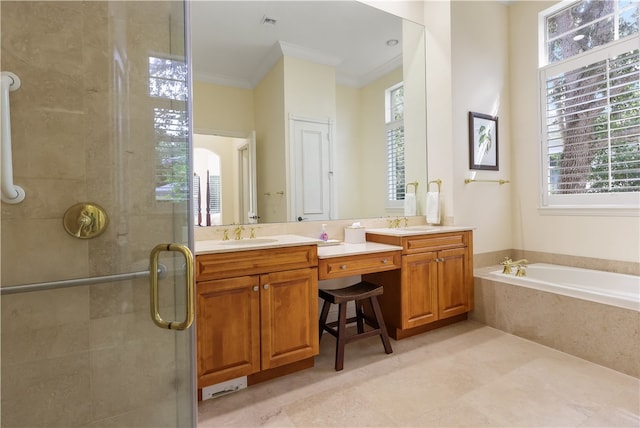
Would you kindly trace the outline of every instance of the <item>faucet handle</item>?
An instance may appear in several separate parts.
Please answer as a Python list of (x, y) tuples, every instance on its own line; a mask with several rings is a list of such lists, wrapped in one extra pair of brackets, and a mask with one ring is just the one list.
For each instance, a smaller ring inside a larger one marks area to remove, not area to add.
[(502, 265), (510, 265), (514, 262), (513, 261), (510, 257), (505, 257), (503, 261), (499, 263)]

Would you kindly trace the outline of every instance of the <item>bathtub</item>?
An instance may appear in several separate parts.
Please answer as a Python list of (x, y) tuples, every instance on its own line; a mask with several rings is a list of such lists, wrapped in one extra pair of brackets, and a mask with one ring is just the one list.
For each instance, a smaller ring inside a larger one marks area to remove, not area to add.
[(487, 275), (492, 279), (516, 285), (604, 304), (640, 311), (640, 277), (637, 276), (541, 263), (536, 263), (526, 267), (526, 277), (516, 277), (515, 274), (507, 275), (502, 273), (502, 267), (498, 270), (491, 270)]
[(633, 376), (640, 378), (640, 359), (637, 354), (640, 347), (640, 277), (636, 276), (540, 263), (528, 265), (525, 278), (502, 274), (502, 266), (476, 269), (474, 273), (474, 309), (470, 314), (470, 318), (493, 327)]

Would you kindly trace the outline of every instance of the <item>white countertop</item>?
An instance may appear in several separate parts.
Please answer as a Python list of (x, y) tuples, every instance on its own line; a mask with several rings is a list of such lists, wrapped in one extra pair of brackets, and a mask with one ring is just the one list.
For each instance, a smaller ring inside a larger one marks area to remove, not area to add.
[(438, 226), (421, 225), (417, 226), (413, 226), (394, 228), (367, 228), (365, 232), (375, 234), (391, 236), (408, 236), (432, 234), (473, 230), (473, 227), (455, 226)]
[(267, 236), (254, 238), (247, 238), (239, 240), (204, 240), (195, 242), (195, 254), (206, 254), (243, 251), (259, 249), (263, 249), (283, 247), (316, 244), (321, 241), (318, 239), (306, 237), (298, 235), (271, 235)]
[(341, 243), (336, 245), (324, 246), (318, 246), (318, 258), (321, 259), (336, 257), (353, 256), (351, 255), (378, 253), (381, 252), (402, 250), (403, 248), (399, 246), (370, 242), (366, 242), (362, 244), (353, 244)]

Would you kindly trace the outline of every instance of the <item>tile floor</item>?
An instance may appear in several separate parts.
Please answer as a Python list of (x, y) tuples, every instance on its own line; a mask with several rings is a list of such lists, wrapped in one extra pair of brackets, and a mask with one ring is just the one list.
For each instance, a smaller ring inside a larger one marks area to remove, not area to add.
[(235, 393), (199, 403), (199, 427), (401, 427), (459, 427), (640, 427), (640, 380), (472, 321), (465, 321), (428, 333), (399, 341), (392, 341), (394, 354), (385, 355), (379, 338), (374, 337), (347, 345), (345, 353), (345, 369), (337, 373), (333, 370), (335, 339), (325, 334), (314, 368), (253, 386)]

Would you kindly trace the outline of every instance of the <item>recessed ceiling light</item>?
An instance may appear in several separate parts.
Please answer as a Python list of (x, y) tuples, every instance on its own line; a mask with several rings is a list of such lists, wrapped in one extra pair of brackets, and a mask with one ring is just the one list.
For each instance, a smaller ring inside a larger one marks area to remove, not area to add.
[(386, 45), (390, 47), (392, 47), (398, 45), (399, 41), (396, 39), (390, 39), (386, 41)]
[(277, 18), (275, 18), (264, 15), (262, 19), (261, 20), (261, 24), (264, 25), (268, 25), (275, 26), (277, 22)]
[(573, 37), (574, 42), (575, 41), (579, 41), (582, 40), (585, 36), (583, 34), (579, 34)]

